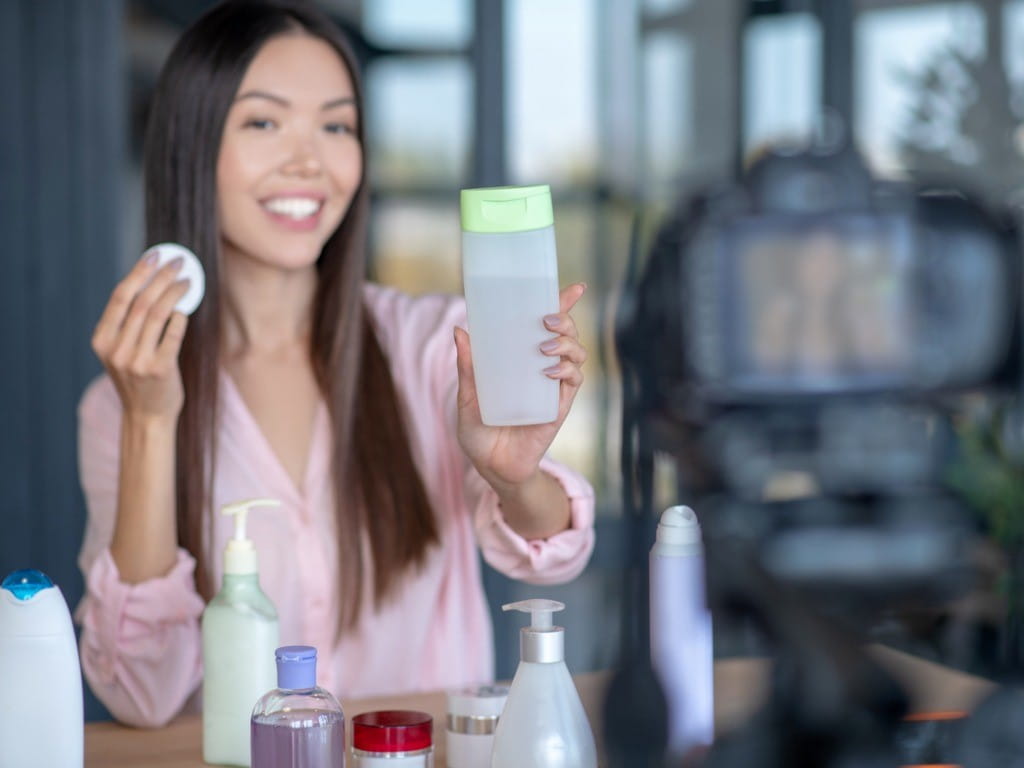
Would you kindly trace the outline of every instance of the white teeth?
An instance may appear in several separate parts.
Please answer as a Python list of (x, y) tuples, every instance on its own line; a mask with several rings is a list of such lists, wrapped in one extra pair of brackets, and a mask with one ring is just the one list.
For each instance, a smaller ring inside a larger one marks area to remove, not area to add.
[(277, 197), (264, 201), (263, 206), (272, 213), (287, 216), (293, 219), (304, 219), (317, 213), (321, 206), (321, 202), (315, 199), (298, 197)]

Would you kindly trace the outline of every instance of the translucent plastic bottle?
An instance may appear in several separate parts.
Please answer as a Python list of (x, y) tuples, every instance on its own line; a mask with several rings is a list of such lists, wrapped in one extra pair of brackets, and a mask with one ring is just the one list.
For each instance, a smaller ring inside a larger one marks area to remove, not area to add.
[(26, 768), (31, 765), (50, 768), (83, 768), (83, 704), (80, 666), (71, 616), (60, 589), (41, 571), (29, 569), (11, 572), (0, 584), (0, 768)]
[(519, 610), (532, 614), (531, 626), (522, 629), (520, 639), (521, 660), (511, 684), (506, 702), (496, 727), (491, 768), (597, 768), (596, 749), (592, 731), (577, 690), (564, 661), (564, 629), (553, 625), (552, 613), (564, 608), (563, 604), (554, 600), (532, 599), (504, 605), (502, 610)]
[(559, 312), (558, 277), (551, 197), (548, 185), (467, 189), (461, 191), (462, 253), (463, 277), (475, 378), (483, 423), (494, 426), (548, 423), (558, 418), (559, 382), (548, 377), (542, 372), (555, 361), (541, 352), (539, 346), (554, 335), (544, 327), (543, 316)]
[(251, 721), (251, 740), (252, 768), (345, 768), (345, 720), (341, 706), (330, 692), (316, 686), (316, 649), (309, 646), (284, 646), (275, 652), (279, 686), (265, 694), (256, 704)]
[(707, 607), (701, 530), (695, 514), (689, 507), (675, 506), (664, 510), (657, 528), (656, 540), (650, 554), (650, 607), (652, 664), (662, 683), (669, 710), (669, 754), (676, 762), (695, 747), (711, 745), (714, 729), (712, 619)]
[(222, 513), (235, 516), (234, 535), (225, 548), (223, 581), (221, 589), (204, 610), (201, 625), (204, 670), (203, 695), (203, 760), (214, 765), (250, 766), (250, 718), (256, 701), (275, 685), (274, 653), (279, 643), (278, 617), (274, 606), (259, 586), (257, 555), (252, 542), (246, 535), (246, 518), (249, 508), (257, 506), (279, 506), (279, 501), (268, 499), (254, 499), (224, 506)]

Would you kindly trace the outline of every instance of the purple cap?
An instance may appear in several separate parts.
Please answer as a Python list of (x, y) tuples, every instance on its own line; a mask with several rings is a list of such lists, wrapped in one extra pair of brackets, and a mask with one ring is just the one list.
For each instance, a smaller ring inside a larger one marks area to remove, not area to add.
[(315, 647), (296, 645), (279, 647), (275, 652), (278, 680), (278, 688), (285, 690), (304, 690), (316, 687), (316, 660), (317, 652)]

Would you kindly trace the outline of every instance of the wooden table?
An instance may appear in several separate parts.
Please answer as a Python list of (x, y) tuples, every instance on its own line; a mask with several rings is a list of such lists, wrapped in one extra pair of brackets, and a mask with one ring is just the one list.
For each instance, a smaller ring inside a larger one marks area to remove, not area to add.
[[(159, 729), (135, 729), (108, 722), (87, 724), (85, 728), (85, 768), (199, 768), (204, 765), (201, 756), (201, 719), (195, 715), (186, 715)], [(909, 691), (914, 711), (969, 710), (993, 688), (991, 683), (891, 649), (874, 646), (870, 652)], [(769, 663), (761, 659), (729, 659), (715, 664), (715, 708), (716, 728), (720, 733), (740, 725), (761, 703), (768, 681)], [(446, 701), (443, 691), (392, 697), (341, 701), (347, 720), (362, 712), (384, 709), (414, 709), (432, 714), (435, 726), (435, 767), (445, 768), (444, 726)], [(608, 673), (586, 673), (574, 677), (597, 740), (601, 734), (600, 714)]]

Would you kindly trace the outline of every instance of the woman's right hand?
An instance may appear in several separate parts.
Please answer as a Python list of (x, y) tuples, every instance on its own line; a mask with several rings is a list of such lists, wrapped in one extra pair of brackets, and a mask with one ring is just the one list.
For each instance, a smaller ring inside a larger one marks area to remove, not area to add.
[(182, 265), (180, 257), (158, 269), (155, 252), (140, 260), (114, 290), (93, 334), (92, 347), (112, 379), (119, 394), (126, 418), (144, 420), (176, 420), (184, 399), (178, 356), (187, 325), (187, 316), (174, 310), (176, 303), (188, 291), (189, 281), (176, 279)]

